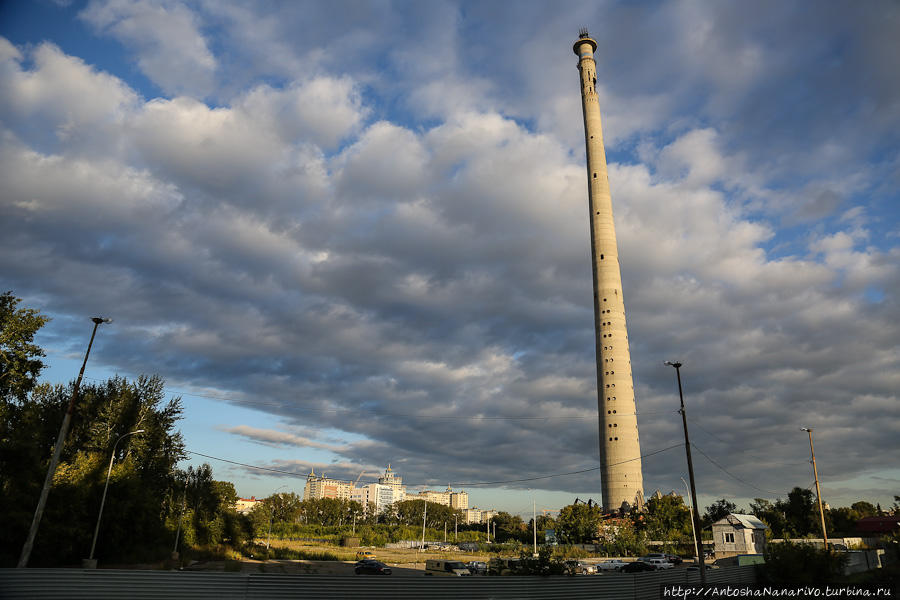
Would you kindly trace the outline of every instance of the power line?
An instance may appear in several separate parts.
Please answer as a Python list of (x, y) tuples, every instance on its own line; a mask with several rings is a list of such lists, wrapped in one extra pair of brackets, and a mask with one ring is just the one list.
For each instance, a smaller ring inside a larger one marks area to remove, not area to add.
[[(707, 429), (694, 419), (690, 417), (687, 417), (688, 420), (709, 435), (720, 442), (726, 444), (731, 444), (732, 442), (727, 441)], [(770, 457), (764, 457), (748, 452), (743, 452), (741, 454), (762, 460), (771, 460)], [(774, 464), (779, 464), (787, 466), (795, 466), (805, 464), (804, 462), (799, 463), (795, 462), (780, 462)]]
[(736, 476), (714, 460), (701, 449), (693, 443), (690, 445), (699, 452), (714, 465), (734, 479), (756, 490), (769, 494), (777, 495), (779, 493), (768, 490), (765, 490)]
[[(526, 482), (585, 473), (603, 469), (604, 465), (581, 470), (519, 479), (484, 482), (468, 482), (451, 484), (457, 487), (472, 487)], [(185, 450), (187, 453), (227, 463), (258, 470), (283, 474), (305, 479), (308, 475), (273, 468), (261, 467), (189, 450)], [(637, 457), (608, 465), (609, 466), (616, 466), (665, 452), (682, 446), (684, 444), (676, 444), (665, 448), (648, 453)], [(412, 483), (405, 483), (410, 487), (415, 487), (426, 484)]]

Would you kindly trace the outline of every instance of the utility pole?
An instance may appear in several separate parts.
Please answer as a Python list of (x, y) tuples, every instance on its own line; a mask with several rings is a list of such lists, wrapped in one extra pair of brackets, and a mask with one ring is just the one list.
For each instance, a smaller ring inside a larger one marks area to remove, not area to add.
[(87, 350), (68, 405), (67, 411), (64, 417), (55, 446), (29, 532), (21, 553), (17, 568), (23, 568), (27, 566), (44, 510), (52, 483), (53, 477), (56, 471), (76, 404), (85, 368), (97, 330), (100, 324), (113, 322), (111, 318), (93, 317), (94, 326)]
[(698, 554), (698, 559), (700, 571), (701, 585), (706, 586), (706, 572), (702, 542), (702, 530), (700, 526), (700, 520), (697, 505), (696, 489), (687, 424), (685, 406), (684, 406), (682, 385), (680, 375), (680, 367), (683, 365), (679, 362), (664, 361), (666, 365), (674, 367), (676, 372), (679, 391), (680, 405), (680, 412), (682, 416), (685, 441), (686, 454), (693, 507), (692, 508), (692, 516), (694, 529), (700, 542), (700, 546)]
[(801, 428), (802, 431), (806, 431), (808, 433), (811, 453), (811, 462), (813, 466), (816, 490), (817, 499), (821, 522), (821, 526), (823, 535), (824, 548), (828, 550), (828, 541), (820, 490), (813, 444), (812, 437), (812, 433), (813, 429), (809, 428)]
[(536, 539), (537, 538), (536, 533), (537, 530), (536, 525), (536, 505), (533, 497), (533, 549), (534, 547), (533, 554), (535, 558), (538, 555)]
[(183, 518), (186, 506), (186, 500), (187, 490), (190, 479), (189, 473), (186, 473), (185, 489), (184, 489), (182, 506), (179, 516), (174, 547), (173, 546), (172, 559), (177, 560), (179, 555), (177, 550)]
[(422, 542), (422, 548), (424, 551), (425, 533), (426, 529), (427, 511), (427, 500), (423, 500), (424, 507), (423, 514)]

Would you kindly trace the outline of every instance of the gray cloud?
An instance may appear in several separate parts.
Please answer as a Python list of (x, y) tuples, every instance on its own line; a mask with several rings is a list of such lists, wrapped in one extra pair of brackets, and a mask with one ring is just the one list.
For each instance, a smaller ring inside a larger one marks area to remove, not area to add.
[[(893, 469), (897, 430), (899, 249), (878, 233), (887, 226), (859, 207), (880, 207), (897, 192), (874, 181), (888, 168), (878, 153), (898, 131), (882, 66), (895, 43), (867, 13), (816, 16), (794, 39), (789, 26), (801, 18), (794, 3), (776, 9), (786, 24), (730, 7), (675, 3), (654, 11), (630, 5), (607, 6), (615, 18), (599, 19), (599, 9), (581, 8), (573, 25), (542, 3), (524, 4), (521, 13), (496, 21), (495, 5), (447, 4), (424, 18), (398, 9), (339, 18), (322, 4), (270, 14), (265, 7), (209, 3), (171, 13), (198, 32), (219, 25), (215, 57), (215, 107), (180, 90), (169, 98), (143, 99), (123, 82), (45, 44), (29, 50), (2, 43), (0, 178), (2, 274), (7, 286), (57, 317), (47, 335), (64, 350), (75, 316), (101, 310), (116, 317), (95, 357), (122, 372), (160, 372), (173, 385), (226, 390), (232, 402), (276, 415), (285, 424), (277, 430), (225, 423), (222, 430), (258, 443), (329, 450), (339, 463), (270, 463), (354, 479), (360, 470), (398, 463), (406, 480), (433, 484), (521, 478), (593, 467), (597, 451), (589, 250), (580, 113), (570, 38), (586, 22), (601, 43), (602, 96), (643, 450), (650, 453), (681, 441), (674, 374), (661, 361), (681, 358), (693, 441), (744, 483), (695, 456), (704, 494), (745, 498), (804, 484), (809, 477), (801, 425), (815, 427), (823, 474), (835, 490), (854, 477)], [(646, 488), (677, 488), (686, 467), (679, 448), (644, 459)], [(598, 489), (596, 473), (542, 481), (547, 489)], [(876, 107), (863, 112), (854, 95), (827, 92), (844, 73)], [(363, 436), (363, 442), (324, 440), (314, 432), (329, 428)], [(827, 32), (842, 45), (800, 48), (816, 32)], [(136, 50), (150, 64), (166, 55), (149, 42)], [(804, 74), (828, 56), (827, 73)], [(862, 22), (879, 30), (861, 41)], [(440, 41), (440, 55), (419, 55)], [(829, 134), (836, 113), (848, 115)], [(214, 80), (199, 78), (205, 95)], [(798, 235), (783, 224), (809, 227)]]

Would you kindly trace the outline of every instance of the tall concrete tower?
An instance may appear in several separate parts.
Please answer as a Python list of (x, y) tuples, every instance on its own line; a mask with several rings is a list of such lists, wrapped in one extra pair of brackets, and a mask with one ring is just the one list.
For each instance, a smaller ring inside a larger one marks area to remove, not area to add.
[(598, 45), (588, 34), (587, 30), (582, 29), (573, 49), (578, 58), (585, 130), (592, 259), (599, 423), (599, 441), (601, 465), (603, 506), (608, 512), (619, 510), (625, 501), (631, 506), (643, 503), (642, 471), (630, 355), (617, 246), (596, 86), (596, 64), (592, 56)]

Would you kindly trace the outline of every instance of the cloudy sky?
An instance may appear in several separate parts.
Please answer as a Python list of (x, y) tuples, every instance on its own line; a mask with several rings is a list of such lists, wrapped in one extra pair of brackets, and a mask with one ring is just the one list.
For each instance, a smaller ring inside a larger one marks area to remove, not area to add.
[[(813, 484), (805, 426), (813, 427), (824, 498), (835, 506), (862, 498), (888, 504), (900, 490), (900, 153), (899, 9), (896, 2), (592, 2), (588, 3), (506, 2), (37, 1), (0, 4), (0, 283), (54, 319), (39, 338), (49, 354), (48, 381), (73, 380), (96, 314), (116, 319), (98, 334), (87, 377), (159, 373), (187, 408), (182, 426), (193, 463), (207, 461), (244, 496), (303, 490), (303, 479), (222, 462), (219, 458), (282, 471), (371, 480), (389, 462), (409, 484), (466, 488), (474, 505), (517, 511), (560, 507), (577, 497), (600, 499), (598, 471), (598, 457), (591, 275), (583, 129), (574, 41), (581, 26), (597, 40), (598, 81), (631, 342), (646, 491), (680, 489), (686, 472), (675, 375), (662, 361), (680, 359), (701, 500), (784, 497), (791, 487)], [(548, 476), (535, 481), (473, 485)]]

